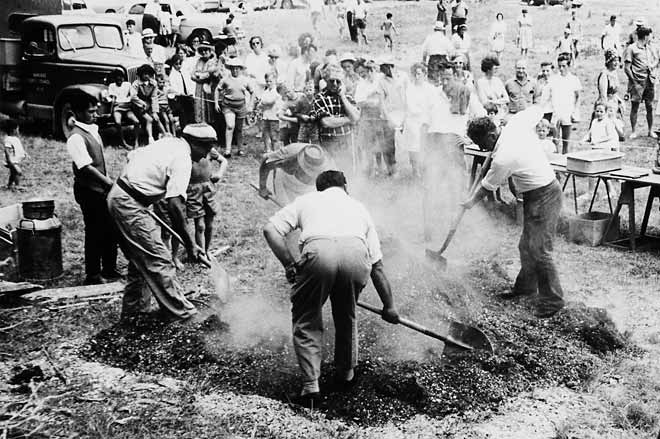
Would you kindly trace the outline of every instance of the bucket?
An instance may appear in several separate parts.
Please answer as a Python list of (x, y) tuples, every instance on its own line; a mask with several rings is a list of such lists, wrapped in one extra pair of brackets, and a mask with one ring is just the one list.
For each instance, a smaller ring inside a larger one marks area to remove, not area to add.
[(619, 224), (618, 217), (614, 219), (610, 232), (606, 238), (605, 232), (612, 215), (608, 213), (595, 211), (578, 215), (569, 219), (569, 241), (579, 244), (585, 244), (593, 247), (601, 244), (604, 239), (608, 241), (617, 239), (619, 234)]
[(61, 223), (57, 217), (52, 217), (44, 220), (26, 219), (20, 219), (17, 229), (18, 267), (19, 277), (27, 281), (45, 281), (55, 279), (63, 275), (61, 231)]
[(54, 200), (32, 199), (22, 203), (23, 217), (27, 219), (40, 220), (44, 220), (53, 217), (55, 205)]

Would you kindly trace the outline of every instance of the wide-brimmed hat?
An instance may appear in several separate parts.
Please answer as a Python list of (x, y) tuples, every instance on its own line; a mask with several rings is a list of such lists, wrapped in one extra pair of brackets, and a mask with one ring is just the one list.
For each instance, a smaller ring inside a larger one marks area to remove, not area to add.
[(356, 59), (355, 55), (351, 52), (344, 52), (339, 59), (340, 62), (349, 61), (355, 62), (357, 60)]
[(267, 56), (269, 57), (273, 57), (280, 58), (282, 55), (282, 51), (280, 47), (276, 45), (270, 45), (267, 50)]
[(297, 156), (297, 160), (298, 164), (305, 174), (311, 177), (315, 177), (322, 172), (334, 168), (334, 163), (320, 146), (313, 144), (309, 144), (300, 150)]
[(142, 31), (142, 39), (149, 38), (155, 38), (157, 35), (151, 28), (147, 28)]
[(225, 66), (228, 67), (239, 67), (243, 68), (244, 67), (244, 63), (237, 57), (233, 57), (235, 58), (230, 58), (225, 61)]
[(207, 49), (212, 50), (214, 49), (214, 47), (209, 41), (205, 40), (201, 40), (197, 48), (197, 50), (198, 52), (203, 49)]
[(435, 31), (440, 31), (445, 30), (445, 23), (441, 21), (436, 21), (434, 26), (433, 29)]
[(207, 143), (211, 144), (217, 142), (217, 134), (213, 127), (205, 123), (195, 123), (186, 125), (182, 132), (183, 136), (187, 138), (196, 142), (203, 143)]
[(643, 17), (639, 17), (635, 19), (633, 23), (636, 26), (644, 26), (646, 22), (646, 21)]

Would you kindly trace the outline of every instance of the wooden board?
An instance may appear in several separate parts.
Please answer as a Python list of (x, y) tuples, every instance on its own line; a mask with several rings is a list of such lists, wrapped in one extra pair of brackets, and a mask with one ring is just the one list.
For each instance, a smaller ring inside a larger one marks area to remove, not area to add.
[(17, 296), (27, 294), (43, 288), (42, 286), (34, 284), (27, 282), (18, 282), (0, 281), (0, 296), (9, 295), (13, 295)]
[(61, 300), (91, 297), (112, 294), (121, 292), (124, 288), (124, 283), (119, 281), (110, 283), (95, 285), (89, 285), (72, 287), (47, 289), (30, 293), (24, 296), (25, 299), (37, 301), (42, 300)]

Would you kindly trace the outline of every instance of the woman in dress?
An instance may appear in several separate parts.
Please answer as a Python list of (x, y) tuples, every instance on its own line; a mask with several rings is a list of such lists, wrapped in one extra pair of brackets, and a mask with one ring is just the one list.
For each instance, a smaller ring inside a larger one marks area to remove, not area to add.
[(484, 74), (483, 77), (477, 80), (476, 86), (479, 99), (482, 105), (493, 104), (498, 107), (498, 114), (503, 115), (508, 114), (508, 106), (509, 98), (503, 83), (500, 78), (496, 76), (496, 74), (500, 64), (498, 59), (493, 55), (484, 58), (481, 63), (481, 69)]
[(217, 67), (217, 60), (213, 52), (213, 46), (209, 43), (203, 40), (198, 47), (198, 51), (199, 57), (191, 75), (192, 79), (196, 84), (195, 95), (195, 121), (198, 123), (212, 123), (213, 119), (213, 104), (214, 94), (213, 96), (215, 78), (214, 73)]
[(623, 118), (623, 101), (619, 95), (618, 95), (620, 84), (617, 72), (619, 67), (620, 59), (616, 52), (614, 50), (608, 49), (605, 53), (605, 69), (600, 72), (597, 78), (598, 97), (597, 101), (605, 102), (610, 105), (616, 105), (617, 109), (617, 115), (619, 118)]
[(384, 136), (382, 123), (383, 117), (383, 105), (384, 95), (375, 74), (375, 63), (360, 58), (356, 63), (355, 71), (359, 77), (356, 86), (354, 98), (360, 109), (360, 119), (358, 123), (358, 134), (359, 144), (362, 149), (361, 154), (367, 165), (366, 170), (368, 176), (377, 176), (381, 171), (381, 163), (383, 154)]
[(499, 60), (501, 59), (501, 55), (504, 50), (505, 43), (506, 25), (503, 14), (499, 11), (496, 16), (496, 21), (492, 24), (490, 34), (491, 51), (495, 53)]
[(518, 35), (517, 42), (521, 52), (521, 56), (526, 57), (528, 52), (528, 49), (533, 46), (532, 19), (528, 14), (528, 10), (524, 8), (521, 15), (518, 20)]
[(405, 117), (404, 115), (401, 149), (408, 152), (413, 178), (420, 178), (420, 154), (423, 140), (422, 131), (422, 125), (429, 119), (430, 99), (433, 95), (433, 91), (432, 87), (426, 80), (426, 67), (421, 63), (414, 63), (410, 68), (411, 78), (404, 91), (405, 105)]

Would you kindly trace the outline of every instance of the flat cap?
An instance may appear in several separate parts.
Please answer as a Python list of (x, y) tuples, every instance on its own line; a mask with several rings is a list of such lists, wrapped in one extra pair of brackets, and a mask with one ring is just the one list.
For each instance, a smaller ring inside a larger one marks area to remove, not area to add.
[(183, 136), (189, 138), (198, 142), (217, 142), (217, 136), (216, 132), (213, 127), (205, 123), (195, 123), (186, 125), (183, 131)]

